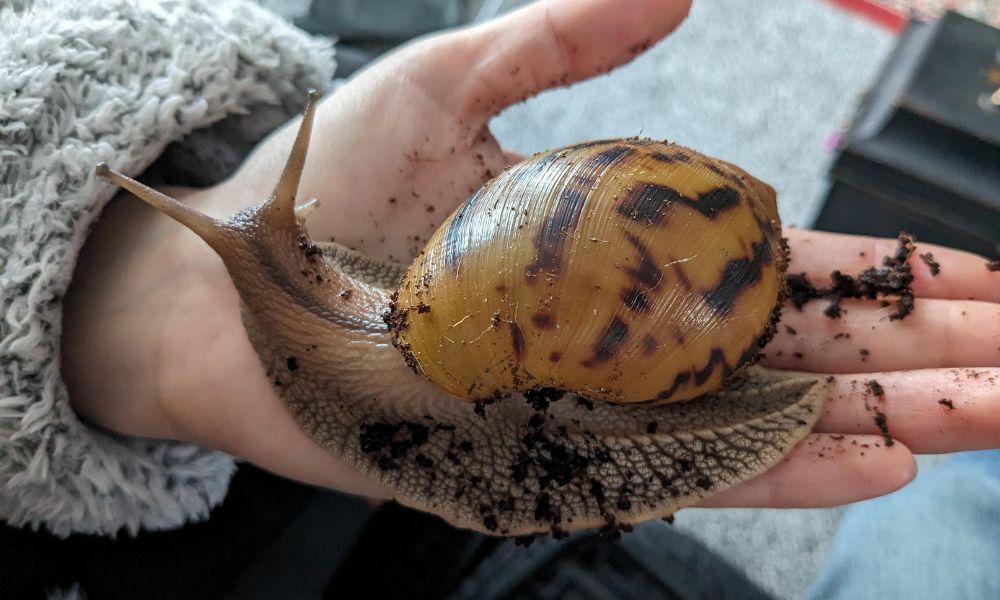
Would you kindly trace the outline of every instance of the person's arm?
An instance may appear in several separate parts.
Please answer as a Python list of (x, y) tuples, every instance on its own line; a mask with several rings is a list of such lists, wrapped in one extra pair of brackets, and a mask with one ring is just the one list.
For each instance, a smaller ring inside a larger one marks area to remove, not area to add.
[[(71, 278), (88, 286), (93, 266), (84, 258), (73, 272), (82, 244), (114, 190), (93, 176), (93, 165), (104, 160), (133, 175), (148, 167), (169, 143), (231, 115), (281, 112), (284, 121), (299, 109), (303, 88), (327, 86), (334, 69), (331, 43), (315, 40), (249, 1), (226, 0), (210, 3), (182, 1), (155, 6), (148, 2), (44, 3), (27, 11), (0, 10), (0, 78), (17, 93), (0, 99), (0, 279), (0, 366), (0, 519), (15, 526), (42, 527), (60, 536), (76, 532), (101, 534), (173, 527), (204, 517), (224, 496), (235, 464), (228, 454), (182, 442), (124, 436), (95, 426), (76, 416), (60, 374), (64, 300)], [(124, 385), (117, 372), (108, 371), (96, 382), (98, 395), (112, 394), (126, 410), (140, 405), (145, 386), (140, 380)], [(132, 247), (103, 247), (107, 260), (137, 252), (141, 239)], [(104, 292), (122, 300), (126, 282), (109, 280)], [(104, 230), (114, 220), (111, 214), (96, 227)]]

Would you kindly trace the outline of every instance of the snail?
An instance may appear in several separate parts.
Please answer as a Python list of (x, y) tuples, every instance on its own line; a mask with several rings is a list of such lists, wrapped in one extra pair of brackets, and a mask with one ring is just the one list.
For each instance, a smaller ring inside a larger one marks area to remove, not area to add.
[(337, 244), (311, 241), (303, 223), (312, 202), (296, 207), (295, 197), (306, 154), (318, 95), (312, 92), (285, 168), (270, 198), (225, 220), (212, 219), (101, 164), (96, 171), (194, 231), (221, 256), (239, 292), (244, 326), (277, 392), (304, 432), (315, 442), (387, 488), (400, 503), (438, 515), (454, 525), (504, 537), (621, 526), (677, 511), (769, 469), (813, 428), (828, 383), (814, 377), (752, 366), (776, 325), (782, 299), (786, 259), (773, 189), (735, 166), (672, 144), (635, 139), (589, 142), (542, 153), (513, 166), (484, 185), (446, 220), (410, 266), (375, 259)]

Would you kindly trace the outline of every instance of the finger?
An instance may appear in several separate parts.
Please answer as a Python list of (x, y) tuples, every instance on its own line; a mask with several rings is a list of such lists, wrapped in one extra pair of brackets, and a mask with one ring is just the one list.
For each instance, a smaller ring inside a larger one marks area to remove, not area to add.
[(822, 301), (810, 302), (799, 311), (787, 306), (775, 337), (765, 350), (765, 364), (773, 367), (827, 373), (843, 373), (947, 367), (1000, 367), (1000, 305), (983, 302), (955, 300), (917, 299), (912, 313), (902, 320), (889, 320), (895, 309), (893, 305), (884, 308), (871, 301), (845, 301), (840, 304), (845, 311), (838, 319), (831, 319), (823, 314), (826, 303)]
[(452, 104), (462, 117), (473, 124), (484, 123), (503, 108), (544, 90), (587, 78), (625, 63), (675, 29), (687, 14), (691, 0), (557, 0), (535, 3), (481, 26), (461, 31), (439, 47), (456, 61), (451, 72), (462, 75), (450, 89)]
[(842, 375), (835, 377), (816, 431), (852, 434), (886, 434), (906, 444), (914, 453), (947, 453), (1000, 447), (1000, 368), (988, 369), (935, 369), (901, 372)]
[(885, 494), (900, 488), (912, 480), (916, 473), (916, 466), (911, 452), (901, 443), (886, 447), (878, 436), (811, 434), (790, 452), (783, 461), (770, 470), (705, 501), (702, 507), (814, 508), (836, 506)]
[[(986, 260), (980, 256), (951, 248), (917, 242), (916, 248), (908, 262), (912, 267), (914, 292), (918, 297), (950, 299), (969, 299), (996, 302), (1000, 301), (1000, 272), (991, 272), (986, 269)], [(851, 275), (871, 266), (881, 265), (883, 257), (893, 255), (897, 246), (896, 239), (838, 234), (789, 228), (784, 231), (791, 247), (789, 273), (805, 273), (814, 285), (821, 287), (830, 285), (830, 273), (835, 270)], [(937, 274), (932, 273), (931, 261), (939, 266)]]

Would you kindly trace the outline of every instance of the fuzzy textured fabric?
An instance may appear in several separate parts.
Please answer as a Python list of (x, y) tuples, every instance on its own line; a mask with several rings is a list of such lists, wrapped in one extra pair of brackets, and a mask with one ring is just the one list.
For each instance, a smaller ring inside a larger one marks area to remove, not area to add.
[[(43, 527), (61, 537), (75, 532), (105, 534), (170, 528), (203, 518), (224, 497), (235, 464), (231, 456), (183, 444), (121, 437), (101, 432), (80, 421), (71, 408), (59, 373), (60, 305), (89, 227), (116, 189), (94, 177), (94, 166), (103, 160), (126, 174), (138, 175), (173, 142), (228, 117), (229, 133), (243, 129), (251, 115), (266, 114), (271, 128), (302, 110), (305, 88), (327, 88), (334, 72), (332, 43), (311, 38), (259, 6), (240, 0), (106, 0), (0, 0), (0, 301), (3, 317), (0, 329), (0, 518), (16, 526)], [(177, 154), (212, 163), (214, 150), (195, 134), (195, 149)]]

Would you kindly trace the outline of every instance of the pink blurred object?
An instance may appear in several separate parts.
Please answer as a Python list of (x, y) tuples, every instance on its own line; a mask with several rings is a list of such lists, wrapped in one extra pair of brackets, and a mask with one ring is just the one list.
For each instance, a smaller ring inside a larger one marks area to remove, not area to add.
[(909, 19), (933, 20), (938, 18), (947, 11), (954, 11), (996, 27), (1000, 27), (1000, 0), (826, 0), (844, 9), (858, 14), (894, 32), (900, 32)]
[(908, 21), (907, 13), (892, 9), (882, 3), (871, 0), (827, 0), (831, 3), (847, 11), (856, 13), (896, 33), (902, 30)]
[(823, 147), (828, 151), (832, 152), (837, 150), (844, 135), (844, 131), (840, 130), (836, 130), (828, 134), (824, 140)]

